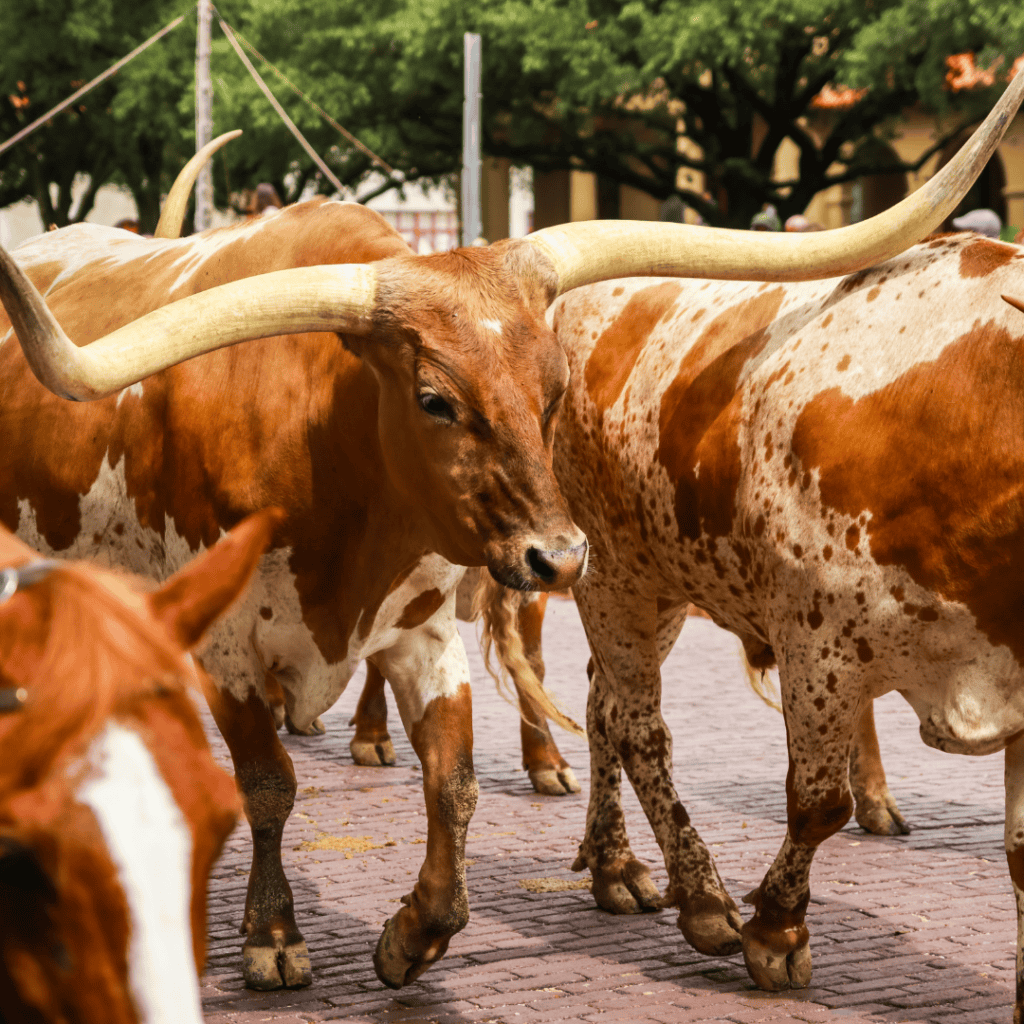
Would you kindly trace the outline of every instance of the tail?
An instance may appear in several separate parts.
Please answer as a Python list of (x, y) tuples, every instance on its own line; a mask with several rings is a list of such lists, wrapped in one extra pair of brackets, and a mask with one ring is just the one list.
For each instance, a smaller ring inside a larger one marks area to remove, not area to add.
[[(749, 686), (758, 697), (766, 704), (778, 712), (782, 713), (782, 707), (778, 700), (778, 692), (773, 681), (767, 672), (768, 663), (759, 664), (757, 668), (752, 664), (745, 644), (741, 640), (740, 653)], [(760, 663), (765, 659), (757, 659)]]
[[(533, 698), (546, 717), (568, 731), (582, 737), (586, 732), (552, 701), (527, 659), (518, 625), (518, 614), (523, 595), (519, 592), (508, 589), (499, 584), (485, 571), (480, 574), (480, 580), (473, 598), (473, 615), (482, 618), (482, 632), (481, 641), (485, 666), (496, 682), (499, 692), (512, 702), (513, 694), (509, 684), (510, 680), (519, 690)], [(498, 671), (492, 667), (492, 648), (497, 651)]]

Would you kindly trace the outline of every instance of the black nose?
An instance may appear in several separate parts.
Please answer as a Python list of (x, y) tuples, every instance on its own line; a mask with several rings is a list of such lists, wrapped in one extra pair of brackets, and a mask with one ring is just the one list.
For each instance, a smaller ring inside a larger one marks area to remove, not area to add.
[(526, 554), (526, 560), (532, 572), (543, 584), (551, 584), (564, 577), (564, 586), (571, 586), (579, 575), (585, 562), (587, 551), (587, 541), (574, 547), (561, 550), (543, 550), (533, 547), (529, 548)]

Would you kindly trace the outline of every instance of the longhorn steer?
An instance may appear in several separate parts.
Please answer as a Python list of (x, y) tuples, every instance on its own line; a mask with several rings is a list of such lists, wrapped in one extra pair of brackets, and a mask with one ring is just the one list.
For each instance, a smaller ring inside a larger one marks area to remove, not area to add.
[[(967, 234), (940, 237), (866, 272), (827, 281), (786, 285), (630, 280), (579, 288), (555, 302), (550, 320), (569, 358), (572, 381), (555, 444), (554, 469), (573, 516), (589, 536), (595, 556), (588, 577), (574, 589), (594, 661), (587, 717), (591, 754), (591, 791), (586, 830), (575, 868), (590, 868), (599, 904), (621, 912), (663, 905), (644, 865), (631, 852), (620, 807), (619, 770), (624, 766), (662, 848), (683, 935), (696, 949), (716, 956), (743, 950), (752, 979), (768, 990), (807, 986), (812, 968), (805, 917), (813, 851), (848, 820), (852, 807), (847, 767), (855, 725), (874, 697), (896, 688), (912, 703), (927, 744), (956, 753), (1006, 752), (1006, 850), (1024, 938), (1024, 508), (1024, 319), (999, 296), (1024, 290), (1024, 249)], [(751, 901), (756, 913), (744, 925), (672, 783), (672, 740), (660, 712), (660, 664), (678, 636), (691, 600), (750, 645), (769, 646), (778, 661), (789, 747), (788, 830), (780, 852)]]
[(154, 592), (146, 594), (130, 578), (91, 566), (41, 561), (36, 553), (0, 527), (0, 824), (0, 1021), (48, 1024), (202, 1024), (196, 971), (205, 960), (207, 883), (211, 866), (235, 820), (239, 802), (230, 776), (214, 763), (187, 687), (193, 672), (184, 654), (244, 587), (269, 539), (276, 517), (262, 512)]
[[(0, 342), (0, 517), (44, 550), (103, 555), (160, 578), (250, 510), (277, 504), (287, 516), (241, 610), (219, 627), (203, 660), (215, 680), (210, 706), (232, 753), (253, 836), (253, 863), (243, 925), (245, 978), (255, 987), (308, 984), (312, 973), (281, 862), (281, 836), (295, 793), (295, 777), (265, 699), (266, 674), (281, 682), (291, 720), (301, 730), (335, 702), (360, 659), (369, 658), (393, 686), (407, 733), (423, 765), (428, 825), (426, 860), (411, 894), (385, 928), (373, 960), (380, 980), (397, 988), (438, 960), (469, 915), (463, 856), (467, 825), (476, 802), (468, 671), (454, 622), (455, 590), (465, 565), (485, 565), (500, 582), (525, 590), (561, 589), (579, 579), (586, 564), (586, 539), (569, 517), (551, 469), (551, 447), (568, 373), (565, 355), (543, 316), (559, 291), (622, 274), (699, 274), (800, 280), (857, 269), (893, 255), (936, 226), (985, 163), (1024, 89), (1020, 75), (970, 144), (933, 181), (888, 214), (835, 232), (783, 237), (623, 222), (571, 225), (540, 232), (528, 240), (417, 258), (379, 216), (357, 206), (319, 200), (287, 208), (276, 217), (178, 240), (146, 239), (85, 224), (52, 233), (18, 249), (18, 265), (0, 252), (0, 292), (24, 348)], [(55, 393), (98, 401), (73, 407), (37, 386), (33, 372)]]

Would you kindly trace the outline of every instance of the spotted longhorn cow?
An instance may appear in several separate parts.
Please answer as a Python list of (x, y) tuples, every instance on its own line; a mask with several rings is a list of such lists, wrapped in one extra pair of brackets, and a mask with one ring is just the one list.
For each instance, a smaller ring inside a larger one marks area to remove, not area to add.
[(0, 883), (0, 1021), (48, 1024), (202, 1024), (197, 973), (205, 960), (207, 886), (210, 869), (238, 814), (238, 797), (230, 775), (214, 763), (191, 694), (195, 672), (184, 654), (244, 588), (270, 538), (275, 514), (259, 513), (155, 591), (147, 593), (140, 581), (89, 565), (46, 560), (0, 527)]
[[(726, 281), (622, 280), (579, 288), (556, 301), (550, 319), (569, 360), (572, 379), (555, 442), (554, 470), (572, 515), (590, 538), (594, 565), (574, 591), (593, 655), (587, 724), (591, 755), (591, 788), (586, 830), (574, 868), (590, 870), (597, 903), (617, 913), (675, 905), (683, 937), (698, 950), (716, 956), (742, 951), (754, 983), (767, 990), (805, 987), (812, 973), (806, 913), (813, 853), (852, 813), (848, 760), (857, 724), (875, 697), (897, 689), (916, 710), (924, 743), (956, 754), (1006, 753), (1006, 854), (1024, 939), (1024, 539), (1024, 316), (1000, 297), (1024, 294), (1024, 248), (964, 233), (937, 237), (867, 271), (812, 283), (752, 285)], [(716, 622), (778, 662), (789, 749), (787, 833), (779, 853), (749, 901), (755, 912), (744, 924), (672, 782), (672, 738), (660, 712), (660, 665), (683, 627), (687, 602), (698, 602)], [(664, 901), (630, 847), (621, 808), (620, 771), (624, 767), (666, 858), (669, 891)], [(1015, 1021), (1021, 1018), (1024, 990), (1019, 983)]]
[[(895, 255), (936, 227), (983, 165), (1020, 100), (1023, 75), (946, 172), (887, 215), (833, 232), (783, 237), (664, 224), (596, 223), (567, 225), (487, 247), (417, 257), (381, 217), (360, 206), (319, 199), (287, 208), (276, 216), (182, 238), (147, 239), (87, 224), (52, 232), (0, 257), (0, 294), (22, 345), (0, 342), (0, 518), (42, 551), (102, 557), (161, 579), (250, 511), (274, 504), (286, 513), (244, 603), (216, 629), (203, 655), (212, 712), (231, 752), (253, 837), (253, 862), (243, 922), (243, 970), (249, 986), (308, 985), (312, 970), (281, 861), (281, 833), (294, 801), (295, 776), (266, 700), (265, 677), (277, 678), (294, 724), (303, 729), (335, 702), (360, 660), (369, 659), (393, 687), (407, 734), (422, 763), (428, 827), (425, 862), (415, 885), (381, 935), (373, 961), (380, 980), (395, 988), (413, 980), (441, 956), (468, 918), (463, 845), (476, 800), (468, 668), (454, 620), (455, 592), (465, 566), (486, 565), (495, 580), (519, 590), (560, 590), (582, 577), (588, 542), (570, 517), (552, 470), (552, 445), (569, 374), (563, 347), (545, 320), (546, 308), (565, 290), (623, 275), (729, 275), (752, 279), (802, 280), (855, 271)], [(559, 717), (539, 687), (536, 698)], [(76, 406), (57, 396), (94, 400)]]

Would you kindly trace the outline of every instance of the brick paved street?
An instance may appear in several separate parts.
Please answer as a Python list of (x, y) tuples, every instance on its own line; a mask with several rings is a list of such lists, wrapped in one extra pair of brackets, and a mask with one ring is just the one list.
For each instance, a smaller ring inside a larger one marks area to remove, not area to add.
[[(474, 674), (475, 759), (481, 794), (466, 848), (472, 920), (452, 941), (447, 957), (406, 990), (391, 993), (377, 982), (370, 959), (382, 926), (411, 886), (423, 856), (425, 828), (419, 770), (392, 705), (391, 721), (399, 765), (389, 769), (356, 768), (348, 758), (349, 720), (362, 682), (357, 679), (325, 720), (330, 734), (319, 738), (284, 737), (299, 777), (299, 797), (285, 837), (285, 861), (314, 969), (313, 987), (299, 991), (249, 993), (240, 983), (238, 935), (250, 855), (248, 828), (238, 828), (214, 873), (210, 957), (203, 992), (207, 1024), (308, 1021), (538, 1024), (562, 1021), (723, 1022), (1009, 1022), (1012, 1016), (1015, 913), (1002, 847), (1002, 757), (966, 758), (937, 753), (919, 742), (915, 715), (895, 694), (878, 705), (879, 735), (892, 789), (914, 831), (901, 839), (870, 838), (853, 823), (823, 845), (815, 861), (808, 918), (814, 962), (812, 986), (803, 993), (770, 995), (751, 989), (741, 956), (716, 961), (697, 954), (680, 938), (673, 911), (619, 918), (597, 910), (587, 890), (530, 891), (537, 879), (579, 882), (569, 870), (585, 821), (588, 763), (585, 743), (560, 733), (557, 739), (585, 789), (579, 797), (537, 797), (519, 766), (518, 721), (482, 669), (473, 626), (464, 631)], [(783, 721), (747, 689), (735, 639), (702, 619), (691, 619), (665, 667), (664, 714), (674, 734), (676, 783), (735, 900), (756, 886), (783, 837), (786, 763)], [(584, 720), (587, 649), (573, 603), (551, 601), (545, 631), (548, 683), (575, 718)], [(625, 784), (633, 850), (650, 864), (662, 890), (666, 880), (659, 852), (632, 792)]]

